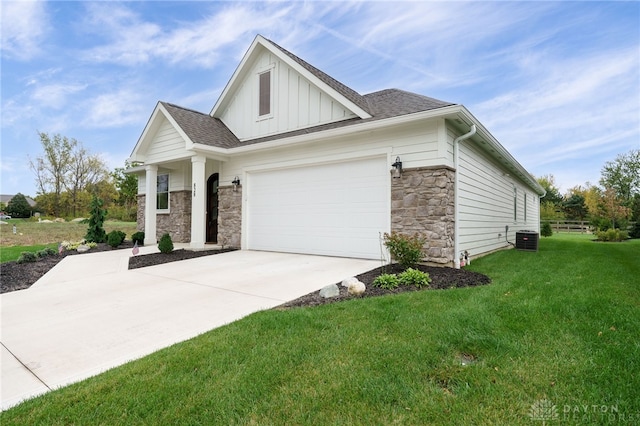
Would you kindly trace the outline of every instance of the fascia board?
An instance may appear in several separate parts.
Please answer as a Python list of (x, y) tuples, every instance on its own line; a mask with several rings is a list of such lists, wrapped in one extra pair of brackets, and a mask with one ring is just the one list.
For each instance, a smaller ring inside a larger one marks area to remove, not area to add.
[(212, 109), (209, 115), (213, 117), (220, 116), (219, 111), (227, 102), (227, 97), (231, 91), (235, 88), (237, 80), (240, 80), (246, 69), (246, 65), (249, 61), (258, 45), (264, 38), (259, 35), (257, 35), (254, 39), (248, 50), (245, 53), (242, 59), (232, 75)]
[(134, 161), (143, 161), (144, 155), (139, 152), (143, 147), (144, 142), (154, 126), (157, 116), (159, 112), (160, 102), (158, 102), (147, 122), (144, 128), (142, 133), (132, 151), (129, 159), (134, 159)]

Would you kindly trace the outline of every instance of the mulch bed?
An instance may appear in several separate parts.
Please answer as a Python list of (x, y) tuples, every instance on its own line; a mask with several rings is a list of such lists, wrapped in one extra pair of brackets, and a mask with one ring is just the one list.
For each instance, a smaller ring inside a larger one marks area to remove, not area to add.
[(156, 253), (144, 255), (140, 255), (130, 258), (128, 268), (129, 270), (182, 260), (186, 260), (210, 255), (228, 252), (236, 250), (237, 249), (221, 249), (194, 251), (181, 249), (175, 250), (168, 254)]
[[(18, 264), (14, 261), (0, 265), (0, 273), (1, 293), (27, 289), (66, 256), (82, 254), (75, 251), (66, 251), (61, 254), (45, 257), (35, 262)], [(346, 288), (337, 283), (340, 290), (340, 296), (326, 299), (320, 296), (318, 291), (309, 294), (279, 306), (275, 309), (283, 309), (295, 307), (323, 305), (357, 297), (372, 297), (421, 290), (413, 286), (402, 286), (394, 290), (386, 290), (371, 286), (374, 279), (382, 273), (399, 273), (403, 270), (397, 265), (391, 265), (384, 268), (380, 267), (356, 276), (361, 281), (366, 285), (366, 292), (361, 296), (353, 296), (349, 295)], [(415, 268), (429, 274), (432, 280), (430, 286), (426, 290), (468, 287), (490, 284), (490, 278), (482, 274), (461, 269), (420, 265)], [(129, 259), (129, 269), (139, 268), (233, 251), (235, 249), (227, 249), (196, 251), (178, 249), (169, 254), (158, 253), (134, 256)], [(86, 252), (91, 253), (113, 250), (109, 245), (104, 243)], [(130, 249), (134, 246), (131, 241), (126, 241), (116, 249)]]
[(414, 286), (401, 286), (393, 290), (388, 290), (375, 287), (372, 284), (376, 277), (383, 273), (400, 273), (404, 271), (399, 265), (396, 264), (384, 267), (380, 267), (356, 276), (356, 278), (366, 285), (366, 290), (364, 294), (360, 296), (353, 296), (348, 294), (347, 288), (342, 286), (341, 283), (337, 283), (340, 291), (340, 295), (332, 298), (325, 298), (321, 296), (319, 291), (311, 293), (277, 307), (276, 309), (283, 309), (295, 307), (312, 306), (316, 306), (340, 301), (349, 299), (381, 296), (413, 291), (436, 290), (454, 288), (472, 287), (491, 283), (491, 279), (485, 275), (475, 272), (447, 267), (437, 267), (422, 265), (418, 265), (413, 269), (418, 269), (429, 274), (432, 280), (428, 288), (424, 289), (420, 289)]

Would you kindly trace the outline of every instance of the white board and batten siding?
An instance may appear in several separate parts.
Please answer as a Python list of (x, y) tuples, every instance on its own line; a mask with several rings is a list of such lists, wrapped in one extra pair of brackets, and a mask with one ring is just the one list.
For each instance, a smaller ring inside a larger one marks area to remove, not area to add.
[[(322, 91), (269, 51), (264, 49), (244, 76), (235, 95), (223, 112), (220, 118), (240, 140), (247, 140), (343, 120), (356, 117), (354, 113)], [(267, 70), (271, 70), (271, 113), (261, 118), (258, 114), (258, 103), (259, 97), (258, 74)]]
[[(458, 169), (459, 177), (459, 241), (460, 251), (468, 251), (472, 256), (503, 248), (508, 245), (507, 241), (515, 243), (515, 232), (522, 230), (531, 230), (539, 232), (539, 198), (533, 190), (513, 176), (474, 143), (467, 140), (460, 144)], [(508, 235), (505, 227), (509, 226)]]

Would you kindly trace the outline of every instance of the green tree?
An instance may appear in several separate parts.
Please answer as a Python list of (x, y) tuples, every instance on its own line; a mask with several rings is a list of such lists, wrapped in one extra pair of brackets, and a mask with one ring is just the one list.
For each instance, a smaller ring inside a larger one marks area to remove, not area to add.
[(539, 199), (541, 203), (549, 202), (557, 206), (560, 206), (563, 200), (563, 198), (558, 187), (556, 185), (555, 181), (555, 177), (551, 174), (547, 175), (544, 175), (538, 178), (537, 177), (537, 181), (546, 191), (545, 196)]
[(70, 197), (71, 211), (72, 216), (77, 218), (78, 208), (84, 204), (82, 198), (81, 193), (87, 190), (88, 187), (108, 178), (108, 172), (105, 164), (99, 155), (89, 153), (81, 144), (76, 142), (64, 181), (64, 185)]
[(564, 211), (568, 218), (573, 219), (582, 220), (586, 217), (588, 212), (587, 208), (585, 204), (585, 197), (579, 194), (573, 194), (565, 199), (562, 205)]
[(116, 189), (118, 193), (117, 202), (118, 205), (124, 208), (127, 216), (135, 221), (137, 205), (138, 181), (137, 175), (126, 173), (126, 170), (134, 166), (125, 161), (125, 168), (116, 168), (111, 174)]
[(103, 207), (103, 201), (97, 197), (94, 196), (91, 202), (91, 209), (88, 229), (85, 237), (86, 241), (100, 243), (105, 242), (106, 238), (106, 233), (103, 227), (104, 222), (106, 218), (107, 212)]
[(18, 193), (8, 202), (6, 210), (7, 210), (7, 213), (13, 217), (24, 218), (30, 217), (31, 211), (31, 207), (23, 194)]
[(602, 200), (602, 206), (605, 216), (606, 217), (611, 220), (611, 228), (616, 228), (616, 224), (619, 226), (622, 221), (626, 220), (630, 216), (631, 210), (630, 208), (624, 206), (619, 195), (618, 195), (616, 190), (612, 188), (607, 188), (604, 192)]
[(618, 155), (615, 160), (605, 163), (601, 171), (601, 175), (600, 184), (605, 188), (612, 188), (617, 196), (626, 207), (631, 207), (634, 195), (640, 193), (640, 149), (634, 149), (625, 154)]

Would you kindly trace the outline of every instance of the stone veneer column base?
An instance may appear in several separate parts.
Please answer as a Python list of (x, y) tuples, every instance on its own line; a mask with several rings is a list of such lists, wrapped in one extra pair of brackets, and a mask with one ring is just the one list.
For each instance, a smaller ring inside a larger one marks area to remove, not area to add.
[(441, 264), (454, 264), (454, 243), (455, 233), (454, 219), (455, 211), (454, 180), (455, 174), (453, 170), (442, 167), (426, 168), (403, 169), (401, 178), (396, 179), (392, 178), (391, 191), (391, 231), (411, 235), (415, 233), (419, 233), (427, 238), (426, 250), (427, 256), (425, 261)]
[[(190, 242), (191, 236), (191, 191), (176, 191), (170, 193), (169, 199), (170, 201), (170, 208), (169, 213), (160, 213), (156, 215), (157, 233), (157, 241), (165, 233), (169, 233), (173, 242), (182, 243), (186, 243)], [(137, 230), (145, 231), (145, 219), (144, 215), (145, 211), (146, 195), (138, 195), (137, 200), (138, 204), (137, 215)]]
[(239, 185), (235, 193), (232, 186), (218, 187), (219, 210), (218, 217), (218, 244), (226, 247), (237, 248), (241, 247), (242, 211), (242, 187)]

